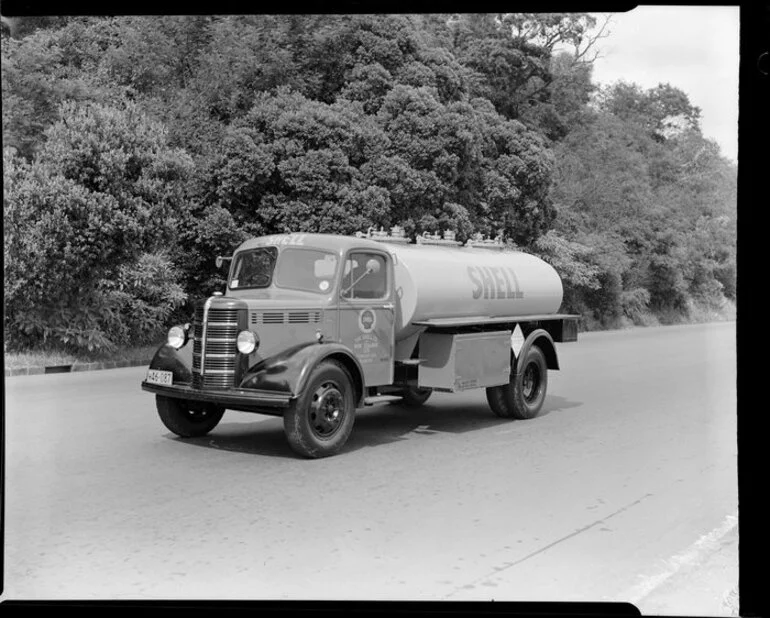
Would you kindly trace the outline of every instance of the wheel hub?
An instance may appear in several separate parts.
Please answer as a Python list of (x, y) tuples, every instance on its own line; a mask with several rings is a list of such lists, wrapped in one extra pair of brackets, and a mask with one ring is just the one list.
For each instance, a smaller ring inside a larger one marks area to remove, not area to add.
[(324, 383), (314, 392), (309, 413), (310, 426), (317, 436), (326, 438), (331, 436), (339, 429), (344, 413), (344, 396), (334, 383)]
[(526, 368), (523, 377), (522, 388), (524, 399), (529, 402), (533, 401), (537, 397), (540, 379), (539, 378), (539, 371), (537, 367), (534, 363), (530, 363)]

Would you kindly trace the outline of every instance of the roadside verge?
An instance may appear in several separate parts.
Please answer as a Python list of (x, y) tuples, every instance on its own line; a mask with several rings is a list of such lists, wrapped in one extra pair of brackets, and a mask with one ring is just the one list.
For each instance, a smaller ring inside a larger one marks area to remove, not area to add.
[(22, 367), (4, 370), (5, 377), (10, 377), (30, 375), (53, 374), (99, 370), (149, 365), (151, 361), (151, 357), (114, 361), (94, 362), (84, 363), (76, 363), (64, 365), (34, 366)]

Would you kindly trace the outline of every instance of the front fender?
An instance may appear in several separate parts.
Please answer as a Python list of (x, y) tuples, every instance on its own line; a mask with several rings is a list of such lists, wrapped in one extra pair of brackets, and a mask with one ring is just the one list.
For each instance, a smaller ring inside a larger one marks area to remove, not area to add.
[(173, 372), (173, 383), (192, 383), (192, 343), (191, 341), (178, 350), (167, 344), (162, 345), (155, 354), (149, 366), (150, 369), (157, 369)]
[(357, 403), (361, 403), (363, 392), (362, 369), (354, 354), (345, 346), (339, 343), (320, 343), (311, 342), (293, 346), (278, 354), (262, 360), (248, 370), (241, 381), (240, 387), (274, 391), (287, 393), (294, 397), (298, 396), (303, 390), (313, 368), (324, 359), (333, 358), (343, 364), (350, 373), (357, 396)]

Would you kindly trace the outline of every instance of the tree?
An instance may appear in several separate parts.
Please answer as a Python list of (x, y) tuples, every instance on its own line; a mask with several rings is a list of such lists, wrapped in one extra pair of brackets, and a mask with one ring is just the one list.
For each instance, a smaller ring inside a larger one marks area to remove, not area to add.
[(454, 52), (460, 62), (473, 70), (475, 74), (471, 84), (471, 95), (489, 99), (500, 114), (507, 118), (518, 119), (526, 104), (545, 101), (547, 97), (546, 83), (550, 81), (548, 50), (535, 46), (511, 36), (510, 29), (492, 15), (467, 15), (451, 23), (454, 33)]
[(63, 58), (56, 33), (41, 31), (22, 40), (2, 39), (2, 72), (3, 140), (5, 145), (14, 147), (21, 155), (30, 158), (42, 141), (43, 132), (55, 120), (58, 103), (65, 99), (79, 99), (85, 96), (82, 82), (58, 75)]
[[(591, 92), (590, 75), (591, 62), (596, 58), (593, 48), (597, 40), (606, 36), (607, 19), (597, 33), (591, 32), (597, 23), (595, 18), (585, 13), (511, 13), (498, 15), (461, 15), (447, 21), (453, 32), (453, 51), (461, 63), (474, 70), (476, 78), (471, 80), (471, 94), (489, 99), (500, 113), (508, 118), (521, 120), (528, 126), (543, 131), (551, 139), (560, 139), (568, 130), (567, 119), (560, 116), (561, 107), (574, 111), (574, 104), (585, 98)], [(577, 100), (570, 104), (564, 98), (565, 91), (572, 91)], [(557, 51), (566, 46), (573, 46), (572, 54)]]
[(601, 90), (598, 98), (601, 109), (610, 113), (623, 120), (640, 124), (656, 141), (665, 141), (669, 136), (678, 134), (685, 129), (699, 130), (700, 109), (690, 103), (689, 98), (684, 92), (668, 84), (660, 84), (655, 88), (644, 91), (640, 86), (620, 81)]
[(418, 22), (415, 17), (403, 15), (356, 15), (352, 16), (330, 16), (309, 18), (305, 22), (306, 32), (312, 29), (312, 33), (304, 36), (303, 56), (297, 60), (305, 77), (301, 91), (309, 98), (328, 103), (334, 102), (359, 67), (379, 65), (390, 77), (395, 77), (403, 67), (421, 59), (420, 55), (426, 44), (417, 26)]
[(509, 28), (514, 39), (521, 44), (535, 45), (544, 48), (553, 56), (558, 49), (572, 48), (571, 56), (574, 62), (588, 65), (601, 56), (596, 45), (601, 39), (608, 37), (612, 16), (606, 16), (600, 20), (587, 13), (510, 13), (500, 16), (499, 21)]
[(59, 28), (66, 24), (69, 18), (61, 16), (24, 16), (10, 17), (2, 16), (1, 19), (5, 31), (6, 27), (8, 35), (17, 39), (21, 39), (28, 35), (40, 30), (46, 29)]
[[(556, 229), (572, 238), (589, 230), (596, 235), (596, 244), (614, 256), (606, 266), (601, 292), (585, 294), (586, 307), (607, 319), (621, 311), (634, 320), (644, 322), (644, 311), (653, 311), (666, 320), (690, 313), (693, 302), (705, 305), (720, 305), (723, 294), (734, 295), (735, 233), (735, 168), (719, 156), (718, 147), (701, 135), (697, 123), (698, 111), (681, 91), (663, 86), (648, 91), (622, 82), (603, 89), (598, 110), (586, 116), (588, 122), (576, 128), (556, 147), (556, 165), (552, 195), (558, 211)], [(671, 130), (675, 118), (687, 119), (677, 130)], [(610, 251), (612, 237), (616, 248)]]
[(226, 208), (242, 228), (254, 234), (293, 230), (333, 231), (347, 233), (373, 226), (405, 225), (409, 231), (453, 227), (464, 239), (474, 229), (491, 234), (504, 232), (522, 244), (529, 243), (546, 230), (554, 214), (547, 195), (552, 162), (541, 139), (519, 123), (503, 119), (485, 102), (442, 104), (434, 88), (396, 85), (384, 96), (377, 114), (366, 114), (361, 102), (341, 99), (331, 105), (309, 99), (287, 89), (258, 96), (256, 105), (243, 120), (232, 124), (217, 156), (211, 158), (203, 199)]
[(100, 18), (68, 18), (63, 27), (56, 29), (40, 29), (20, 40), (2, 39), (2, 70), (3, 136), (5, 145), (14, 147), (21, 156), (31, 159), (44, 142), (46, 129), (59, 119), (58, 112), (60, 104), (65, 101), (92, 101), (106, 104), (119, 102), (126, 98), (127, 91), (109, 80), (102, 63), (106, 54), (120, 43), (119, 23), (115, 20)]
[[(125, 292), (148, 306), (156, 296), (142, 294), (140, 281), (150, 281), (137, 274), (149, 268), (151, 272), (174, 273), (169, 261), (157, 252), (173, 237), (184, 216), (185, 202), (184, 185), (193, 167), (188, 155), (165, 146), (165, 131), (130, 103), (119, 109), (97, 104), (63, 103), (59, 112), (62, 119), (46, 131), (46, 140), (32, 164), (25, 163), (10, 151), (6, 152), (4, 208), (6, 228), (6, 317), (20, 341), (30, 345), (47, 339), (77, 348), (104, 348), (159, 327), (157, 319), (133, 331), (125, 326), (136, 322), (125, 312), (140, 305), (126, 301)], [(181, 290), (162, 299), (174, 303), (182, 296)], [(161, 311), (147, 315), (158, 317)]]
[(583, 297), (587, 291), (596, 289), (600, 287), (599, 275), (601, 270), (591, 261), (591, 257), (595, 250), (585, 244), (567, 239), (554, 230), (550, 230), (535, 242), (533, 248), (537, 255), (543, 259), (556, 269), (562, 281), (564, 293), (562, 303), (563, 310), (570, 312), (585, 312), (586, 306)]
[(521, 121), (528, 126), (536, 128), (552, 141), (559, 141), (572, 131), (590, 122), (591, 114), (588, 105), (595, 88), (591, 80), (592, 72), (592, 64), (575, 60), (574, 56), (566, 52), (561, 52), (551, 58), (550, 72), (552, 77), (548, 87), (549, 99), (536, 106), (529, 106), (521, 114)]
[(609, 114), (598, 114), (587, 124), (572, 131), (556, 149), (557, 167), (555, 173), (556, 182), (552, 192), (553, 199), (558, 205), (560, 218), (566, 221), (576, 218), (578, 227), (590, 226), (600, 230), (613, 230), (627, 222), (638, 222), (650, 208), (653, 201), (649, 177), (650, 153), (654, 145), (651, 139), (638, 127)]
[(174, 95), (177, 89), (186, 87), (194, 74), (203, 52), (207, 48), (212, 18), (204, 16), (121, 17), (116, 23), (121, 43), (107, 48), (101, 62), (111, 81), (124, 86), (129, 86), (138, 93), (165, 99)]
[(309, 100), (300, 94), (286, 89), (279, 89), (278, 93), (258, 95), (256, 104), (244, 119), (233, 124), (228, 130), (220, 152), (211, 162), (208, 173), (206, 198), (226, 208), (245, 229), (254, 234), (293, 230), (322, 230), (349, 233), (367, 226), (385, 205), (377, 191), (363, 185), (358, 172), (359, 166), (381, 147), (385, 139), (371, 118), (365, 116), (359, 104), (343, 100), (332, 105)]
[(289, 38), (289, 19), (283, 16), (261, 16), (239, 17), (228, 16), (214, 20), (210, 23), (206, 49), (202, 53), (195, 69), (190, 71), (189, 91), (198, 107), (210, 118), (227, 124), (246, 114), (253, 105), (255, 94), (278, 86), (292, 84), (299, 76), (297, 64), (294, 59)]

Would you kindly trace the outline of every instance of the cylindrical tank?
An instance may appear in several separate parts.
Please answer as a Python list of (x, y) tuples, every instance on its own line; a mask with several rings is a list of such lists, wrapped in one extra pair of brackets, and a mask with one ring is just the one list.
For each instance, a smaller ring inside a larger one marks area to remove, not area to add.
[(427, 319), (480, 316), (517, 316), (556, 313), (560, 308), (563, 292), (561, 281), (554, 268), (539, 258), (522, 252), (424, 245), (402, 245), (390, 244), (389, 249), (395, 256), (395, 287), (397, 298), (396, 325), (396, 341), (404, 339), (419, 330), (410, 323)]

